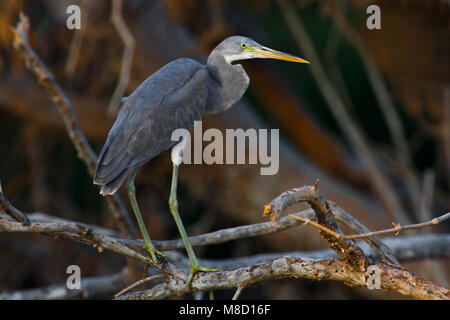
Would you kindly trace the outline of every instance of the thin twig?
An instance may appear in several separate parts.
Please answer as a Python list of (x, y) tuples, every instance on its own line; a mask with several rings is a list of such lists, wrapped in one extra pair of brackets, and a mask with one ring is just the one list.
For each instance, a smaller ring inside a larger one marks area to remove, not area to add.
[[(44, 64), (31, 46), (28, 39), (29, 27), (29, 20), (22, 12), (16, 28), (12, 28), (13, 36), (13, 47), (17, 50), (24, 60), (27, 68), (36, 76), (40, 84), (43, 85), (50, 95), (62, 117), (69, 136), (77, 151), (79, 157), (86, 165), (91, 176), (94, 174), (96, 165), (97, 156), (89, 144), (86, 137), (81, 129), (79, 122), (69, 99), (56, 81), (53, 75), (50, 71)], [(118, 194), (110, 197), (106, 197), (110, 208), (121, 231), (124, 235), (136, 237), (136, 233), (130, 216)]]
[(335, 237), (339, 239), (345, 239), (345, 236), (343, 236), (326, 227), (325, 227), (318, 223), (308, 218), (306, 218), (295, 216), (291, 214), (288, 214), (288, 216), (294, 219), (304, 222), (304, 226), (305, 225), (309, 224), (321, 230), (326, 232)]
[(76, 30), (73, 37), (71, 42), (65, 67), (65, 72), (66, 76), (72, 76), (75, 70), (78, 60), (79, 55), (81, 48), (83, 37), (83, 31), (85, 28), (88, 20), (90, 5), (90, 0), (82, 0), (81, 5), (81, 12), (83, 12), (83, 20), (84, 26), (80, 30)]
[(370, 237), (377, 235), (382, 235), (392, 233), (398, 235), (401, 231), (413, 229), (419, 229), (424, 227), (436, 225), (450, 218), (450, 212), (426, 222), (402, 226), (393, 222), (394, 228), (389, 229), (377, 231), (359, 235), (354, 235), (344, 236), (348, 239), (360, 239)]
[(419, 211), (418, 209), (420, 220), (430, 220), (432, 216), (431, 214), (432, 208), (432, 203), (434, 195), (434, 187), (435, 175), (433, 169), (426, 169), (423, 175), (423, 180), (421, 194), (418, 203)]
[[(421, 194), (419, 202), (419, 214), (420, 220), (426, 221), (432, 219), (432, 205), (434, 196), (434, 192), (435, 176), (434, 170), (430, 169), (426, 169), (423, 175), (423, 179), (422, 188)], [(432, 275), (432, 278), (438, 280), (438, 282), (448, 287), (448, 280), (447, 273), (445, 269), (445, 263), (438, 261), (424, 261), (422, 270), (427, 270), (428, 274)], [(430, 233), (434, 230), (429, 229), (423, 232), (426, 233)]]
[(28, 226), (30, 225), (30, 221), (28, 217), (23, 213), (14, 207), (8, 200), (1, 191), (0, 193), (0, 209), (2, 209), (10, 216), (17, 221), (22, 223), (23, 226)]
[(430, 226), (436, 225), (450, 218), (450, 212), (438, 217), (426, 222), (402, 226), (393, 222), (394, 228), (392, 228), (355, 235), (342, 235), (337, 233), (332, 230), (306, 218), (301, 217), (299, 216), (289, 215), (290, 217), (304, 222), (304, 224), (309, 224), (339, 239), (344, 240), (353, 240), (366, 238), (393, 233), (397, 236), (401, 231), (413, 229), (418, 229)]
[[(445, 155), (446, 163), (450, 164), (450, 85), (447, 85), (444, 89), (443, 96), (444, 94), (443, 101), (443, 115), (444, 113), (442, 124), (441, 126), (442, 130), (442, 142)], [(450, 165), (447, 166), (448, 184), (448, 188), (450, 188)]]
[(244, 288), (244, 286), (239, 286), (236, 291), (232, 298), (232, 300), (237, 300), (239, 297)]
[(135, 44), (135, 41), (133, 36), (122, 16), (122, 0), (112, 0), (111, 20), (115, 27), (124, 45), (124, 48), (122, 57), (120, 77), (111, 99), (108, 109), (108, 113), (111, 117), (115, 116), (120, 105), (121, 99), (123, 97), (129, 81)]
[[(346, 226), (354, 233), (366, 233), (371, 231), (355, 218), (345, 211), (332, 201), (328, 200), (327, 202), (330, 207), (332, 213), (337, 221)], [(381, 259), (386, 262), (394, 265), (401, 266), (401, 265), (396, 257), (393, 253), (389, 246), (385, 245), (378, 237), (374, 236), (375, 237), (363, 239), (367, 244), (379, 254)]]
[(388, 180), (377, 166), (375, 162), (373, 153), (367, 142), (365, 137), (362, 131), (353, 120), (347, 110), (346, 106), (328, 78), (327, 74), (322, 66), (318, 55), (304, 27), (290, 3), (285, 0), (277, 0), (283, 16), (298, 46), (302, 48), (307, 59), (311, 61), (310, 68), (312, 74), (331, 112), (335, 118), (339, 126), (352, 146), (358, 158), (366, 167), (369, 174), (371, 185), (386, 207), (392, 216), (396, 217), (403, 223), (409, 222), (409, 218), (407, 217), (401, 204)]
[(37, 78), (39, 82), (47, 89), (58, 108), (72, 141), (75, 146), (78, 153), (78, 157), (84, 161), (92, 175), (95, 170), (97, 156), (88, 143), (86, 137), (82, 131), (70, 101), (56, 81), (52, 73), (47, 68), (32, 48), (28, 40), (29, 26), (29, 19), (22, 12), (19, 21), (15, 29), (12, 27), (13, 35), (13, 46), (20, 54), (23, 58), (27, 67)]
[(144, 283), (148, 282), (152, 280), (159, 279), (164, 277), (164, 274), (158, 274), (156, 275), (150, 276), (139, 280), (117, 293), (114, 297), (117, 298), (122, 295), (126, 293), (132, 289)]
[[(354, 110), (354, 106), (352, 102), (351, 96), (348, 89), (342, 73), (337, 62), (337, 57), (339, 46), (342, 42), (342, 36), (337, 26), (333, 24), (330, 29), (328, 33), (328, 38), (325, 47), (323, 51), (324, 64), (326, 63), (330, 78), (334, 83), (338, 91), (340, 92), (344, 102), (349, 110)], [(335, 2), (334, 5), (335, 7), (341, 5), (343, 11), (346, 3), (344, 0), (340, 2)]]
[(399, 162), (405, 165), (411, 166), (411, 162), (409, 148), (400, 117), (396, 111), (393, 100), (380, 74), (370, 56), (367, 52), (360, 38), (347, 22), (341, 10), (339, 8), (333, 11), (334, 15), (333, 16), (335, 24), (338, 26), (341, 32), (358, 53), (368, 76), (369, 82), (372, 86), (376, 98), (380, 107), (396, 149)]

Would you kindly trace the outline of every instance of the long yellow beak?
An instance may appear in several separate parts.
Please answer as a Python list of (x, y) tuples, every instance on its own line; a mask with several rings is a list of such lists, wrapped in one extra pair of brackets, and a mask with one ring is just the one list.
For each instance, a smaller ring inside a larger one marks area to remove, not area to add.
[(309, 64), (310, 62), (299, 57), (285, 53), (268, 48), (264, 47), (262, 47), (262, 49), (257, 48), (248, 50), (253, 53), (260, 58), (267, 58), (276, 59), (294, 62), (301, 63), (305, 63)]

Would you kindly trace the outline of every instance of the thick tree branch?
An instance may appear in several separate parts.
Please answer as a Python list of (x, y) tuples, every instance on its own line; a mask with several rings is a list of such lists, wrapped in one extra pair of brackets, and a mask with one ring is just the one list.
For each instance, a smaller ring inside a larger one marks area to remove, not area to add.
[[(441, 235), (427, 235), (405, 236), (383, 238), (383, 243), (390, 248), (397, 258), (401, 261), (415, 261), (425, 259), (441, 259), (450, 257), (450, 234), (443, 234)], [(322, 249), (324, 250), (306, 251), (299, 251), (279, 253), (264, 253), (256, 255), (229, 259), (221, 260), (214, 260), (202, 259), (202, 263), (209, 266), (217, 266), (222, 269), (229, 270), (259, 263), (282, 256), (292, 256), (300, 258), (322, 259), (335, 258), (339, 257), (332, 249)], [(372, 249), (365, 243), (362, 242), (358, 244), (366, 255), (375, 261), (380, 258), (379, 253)], [(171, 256), (171, 260), (180, 259), (180, 257)]]
[[(363, 252), (357, 247), (353, 241), (344, 239), (340, 236), (342, 233), (337, 225), (330, 207), (322, 193), (317, 189), (318, 180), (311, 186), (306, 186), (290, 190), (283, 193), (265, 206), (264, 214), (270, 214), (271, 220), (276, 221), (283, 210), (294, 203), (301, 202), (306, 202), (311, 206), (315, 213), (319, 226), (324, 229), (320, 229), (320, 235), (337, 254), (356, 268), (362, 270), (366, 268), (369, 263), (366, 258)], [(324, 231), (325, 230), (332, 230), (332, 233)], [(298, 219), (305, 219), (300, 217)]]
[[(371, 231), (355, 218), (348, 213), (343, 209), (338, 206), (332, 201), (328, 201), (328, 205), (329, 205), (332, 213), (335, 217), (337, 221), (341, 223), (350, 228), (353, 232), (358, 233), (366, 233)], [(363, 239), (370, 247), (376, 251), (385, 262), (399, 266), (401, 266), (397, 259), (395, 254), (393, 254), (389, 246), (387, 246), (377, 237), (373, 237), (364, 239)]]
[[(218, 231), (190, 237), (193, 246), (199, 246), (224, 243), (228, 241), (251, 237), (271, 234), (285, 230), (303, 224), (301, 222), (294, 220), (289, 217), (283, 217), (275, 224), (268, 222), (254, 224), (224, 229)], [(12, 224), (1, 220), (0, 214), (0, 231), (11, 232), (37, 232), (48, 233), (47, 231), (60, 235), (69, 228), (75, 233), (81, 233), (88, 228), (92, 234), (97, 234), (100, 236), (110, 236), (116, 238), (120, 238), (124, 236), (118, 232), (97, 226), (89, 225), (40, 213), (27, 214), (32, 223), (40, 225), (29, 229), (20, 228), (18, 224)], [(178, 249), (184, 249), (184, 245), (182, 239), (162, 241), (155, 240), (153, 242), (159, 250), (164, 251)], [(143, 246), (143, 240), (132, 240), (120, 239), (120, 241), (134, 247)], [(294, 214), (296, 215), (313, 218), (314, 214), (312, 210), (308, 209)]]
[[(221, 230), (196, 236), (190, 238), (194, 246), (199, 246), (223, 243), (229, 241), (255, 236), (265, 235), (284, 230), (302, 224), (301, 222), (294, 220), (289, 217), (282, 217), (276, 225), (269, 222), (236, 227)], [(409, 248), (407, 252), (412, 252), (412, 256), (407, 256), (408, 260), (416, 258), (420, 259), (431, 258), (448, 257), (449, 252), (442, 251), (446, 244), (450, 244), (448, 235), (432, 235), (431, 238), (423, 238), (423, 236), (409, 237), (383, 238), (383, 243), (379, 243), (384, 247), (389, 247), (392, 255), (404, 259), (405, 252), (399, 242), (405, 239), (405, 245), (409, 242), (417, 238), (417, 242)], [(115, 238), (122, 238), (121, 234), (115, 231), (97, 226), (89, 225), (81, 223), (76, 223), (72, 221), (39, 213), (34, 213), (28, 215), (32, 222), (36, 224), (56, 223), (60, 223), (61, 229), (54, 232), (65, 230), (64, 224), (71, 224), (80, 228), (85, 230), (89, 229), (93, 234), (97, 233), (101, 235), (108, 236)], [(179, 249), (183, 249), (184, 245), (181, 239), (176, 240), (160, 241), (155, 240), (155, 244), (158, 249), (163, 251)], [(30, 231), (26, 231), (17, 224), (7, 226), (7, 222), (0, 219), (0, 229), (7, 232), (42, 232), (42, 229), (30, 228)], [(144, 244), (142, 240), (117, 239), (122, 243), (137, 249)], [(306, 217), (310, 219), (314, 218), (312, 210), (309, 209), (295, 214), (295, 216)], [(414, 249), (419, 252), (422, 244), (425, 250), (432, 247), (436, 249), (430, 256), (425, 252), (421, 253), (416, 256)], [(311, 252), (302, 252), (303, 256), (319, 258), (331, 257), (330, 252), (325, 255), (316, 256)], [(374, 248), (380, 258), (381, 255), (378, 248)], [(363, 245), (360, 245), (364, 252), (368, 252)], [(439, 241), (442, 237), (442, 246), (439, 245)], [(433, 241), (429, 245), (426, 243)], [(374, 252), (369, 254), (373, 256)], [(339, 216), (335, 217), (340, 220)], [(368, 244), (372, 247), (372, 243)]]
[[(107, 249), (133, 258), (143, 262), (152, 263), (143, 250), (143, 242), (126, 239), (120, 239), (104, 235), (105, 231), (101, 232), (95, 227), (72, 222), (40, 223), (34, 221), (34, 215), (29, 215), (33, 225), (27, 227), (15, 222), (0, 217), (0, 231), (25, 232), (39, 232), (53, 236), (58, 236), (94, 246), (100, 251)], [(388, 238), (384, 240), (400, 259), (434, 258), (450, 256), (450, 235), (426, 235), (424, 236)], [(228, 269), (238, 269), (234, 272), (238, 274), (248, 267), (267, 263), (279, 259), (280, 253), (275, 254), (269, 254), (225, 260), (202, 260), (207, 265), (217, 266), (223, 270)], [(146, 292), (141, 298), (163, 298), (189, 291), (186, 286), (183, 290), (181, 286), (187, 275), (177, 271), (173, 265), (169, 264), (161, 269), (172, 278), (177, 284), (174, 289), (168, 290), (167, 284), (158, 285), (154, 287), (150, 293)], [(333, 252), (328, 249), (311, 252), (294, 252), (282, 254), (298, 259), (327, 259), (333, 256)], [(189, 266), (189, 260), (179, 253), (167, 252), (171, 262), (183, 269)], [(204, 282), (212, 279), (202, 279), (206, 274), (201, 273), (194, 278)], [(411, 292), (407, 294), (417, 298), (421, 297), (421, 292)], [(220, 288), (224, 285), (211, 283), (212, 288), (204, 291)], [(376, 254), (369, 252), (369, 248), (362, 247), (367, 255)], [(241, 278), (241, 282), (237, 281), (238, 286), (247, 284)], [(265, 280), (265, 278), (258, 281), (251, 280), (248, 284)], [(327, 273), (330, 273), (334, 265), (329, 265), (330, 269)], [(48, 292), (47, 288), (36, 292)], [(325, 279), (338, 280), (331, 276)], [(195, 290), (202, 291), (203, 285)], [(127, 298), (136, 298), (138, 297), (126, 295)], [(397, 284), (404, 284), (405, 278)], [(42, 220), (49, 219), (46, 215)], [(203, 238), (202, 243), (208, 243)], [(358, 275), (360, 271), (353, 270)], [(9, 293), (14, 294), (18, 297), (17, 292)], [(115, 234), (114, 230), (108, 233)], [(164, 241), (159, 244), (164, 246)], [(303, 274), (297, 274), (300, 278)], [(290, 276), (287, 272), (286, 277)]]
[[(202, 274), (194, 279), (192, 283), (192, 292), (229, 289), (247, 286), (270, 279), (290, 277), (318, 280), (334, 280), (341, 281), (350, 286), (359, 287), (365, 287), (367, 284), (366, 280), (370, 275), (366, 272), (357, 270), (344, 261), (331, 259), (321, 260), (288, 256), (283, 256), (278, 258), (269, 260), (253, 265), (229, 271)], [(404, 295), (419, 299), (450, 299), (450, 294), (449, 290), (408, 270), (395, 266), (380, 263), (376, 264), (380, 272), (381, 288), (396, 291)], [(160, 284), (149, 290), (136, 292), (121, 296), (117, 299), (162, 299), (187, 293), (185, 283), (171, 282), (167, 284)]]
[[(253, 262), (256, 257), (249, 257), (224, 261), (207, 261), (207, 264), (228, 267), (232, 269), (220, 272), (196, 273), (190, 287), (187, 283), (188, 275), (185, 270), (189, 265), (188, 259), (177, 252), (166, 252), (169, 259), (161, 263), (154, 263), (144, 250), (142, 241), (121, 238), (113, 232), (79, 223), (60, 220), (41, 222), (31, 219), (32, 225), (25, 225), (0, 216), (0, 231), (11, 232), (35, 232), (68, 239), (94, 246), (100, 252), (107, 249), (150, 265), (161, 271), (167, 283), (155, 285), (152, 289), (123, 295), (120, 299), (148, 299), (165, 298), (188, 293), (245, 287), (265, 280), (284, 277), (299, 277), (318, 280), (337, 280), (351, 286), (366, 286), (368, 274), (367, 269), (368, 265), (375, 265), (380, 272), (381, 288), (396, 291), (402, 294), (419, 299), (450, 299), (449, 290), (408, 270), (392, 265), (381, 263), (374, 264), (372, 259), (351, 240), (344, 239), (334, 217), (341, 215), (343, 222), (363, 230), (363, 226), (349, 218), (345, 213), (326, 199), (318, 189), (317, 183), (312, 186), (307, 186), (288, 191), (272, 201), (265, 209), (277, 223), (266, 223), (223, 230), (193, 238), (193, 244), (200, 245), (219, 243), (239, 238), (273, 233), (300, 223), (288, 217), (277, 220), (282, 210), (292, 203), (303, 201), (310, 205), (321, 228), (320, 233), (322, 237), (342, 260), (330, 259), (315, 259), (290, 255), (267, 258), (263, 261)], [(55, 81), (53, 76), (32, 49), (28, 41), (29, 21), (23, 14), (14, 32), (13, 45), (23, 57), (28, 68), (48, 91), (56, 104), (79, 156), (86, 164), (91, 174), (94, 173), (96, 156), (82, 132), (70, 101)], [(107, 197), (119, 223), (122, 234), (126, 236), (133, 234), (129, 218), (118, 197)], [(40, 293), (47, 297), (57, 297), (59, 291), (61, 297), (68, 297), (70, 293), (62, 293), (65, 289), (60, 285), (50, 290), (35, 289), (35, 293)], [(374, 240), (367, 242), (382, 256), (394, 262), (395, 257), (389, 257), (389, 249)], [(122, 275), (114, 275), (101, 278), (87, 279), (105, 285), (123, 281)], [(182, 246), (179, 241), (165, 242), (154, 243), (161, 250)], [(359, 151), (364, 150), (365, 144), (355, 140)], [(25, 292), (9, 292), (20, 298), (26, 296)], [(383, 183), (374, 178), (374, 184), (377, 190)], [(310, 216), (312, 211), (304, 211), (297, 216)], [(18, 209), (12, 216), (16, 218), (20, 216)], [(236, 267), (236, 263), (243, 263), (247, 264), (242, 267)], [(402, 210), (394, 207), (392, 211), (397, 213)], [(284, 10), (286, 2), (279, 0)], [(92, 291), (87, 290), (83, 295), (88, 296)], [(93, 288), (88, 282), (84, 284), (88, 288)], [(346, 114), (340, 117), (347, 121)], [(32, 291), (28, 291), (30, 297)]]
[[(323, 195), (317, 189), (318, 179), (314, 185), (309, 187), (295, 188), (284, 192), (274, 199), (269, 204), (265, 206), (264, 211), (265, 215), (269, 214), (272, 221), (277, 221), (283, 210), (295, 203), (302, 202), (307, 202), (314, 205), (319, 215), (328, 217), (328, 219), (336, 218), (340, 222), (356, 232), (370, 232), (370, 230), (344, 210), (331, 201), (324, 201)], [(398, 261), (386, 246), (377, 238), (364, 239), (372, 248), (378, 252), (383, 260), (396, 265), (400, 265)], [(320, 227), (325, 230), (335, 238), (345, 240), (341, 237), (341, 233), (338, 229), (333, 233), (328, 232), (329, 228), (318, 223)], [(309, 216), (298, 216), (298, 220), (305, 222), (310, 221), (315, 217)], [(329, 224), (332, 228), (336, 228), (331, 220)]]
[[(445, 234), (441, 235), (432, 235), (404, 236), (388, 238), (383, 239), (384, 243), (391, 248), (393, 253), (402, 261), (409, 260), (441, 258), (446, 258), (450, 257), (450, 234)], [(41, 288), (12, 291), (8, 291), (0, 294), (0, 299), (18, 299), (22, 298), (31, 299), (60, 298), (60, 299), (86, 297), (96, 297), (100, 295), (111, 295), (123, 287), (124, 283), (118, 287), (114, 286), (108, 286), (105, 288), (102, 280), (96, 286), (96, 279), (103, 279), (114, 278), (115, 275), (102, 277), (94, 277), (86, 279), (92, 284), (89, 290), (90, 293), (81, 295), (75, 292), (65, 290), (66, 284), (64, 283)], [(245, 257), (222, 260), (202, 260), (202, 264), (221, 267), (219, 268), (223, 270), (231, 270), (245, 267), (250, 265), (254, 265), (277, 259), (281, 256), (290, 256), (300, 259), (308, 258), (317, 260), (322, 259), (337, 258), (337, 256), (330, 248), (325, 250), (262, 254), (258, 255)], [(179, 253), (173, 252), (168, 252), (170, 259), (178, 265), (182, 265), (187, 269), (189, 265), (189, 261), (186, 257)], [(167, 284), (160, 284), (151, 289), (154, 293), (150, 294), (147, 291), (146, 296), (153, 296), (157, 291), (160, 296), (166, 296)], [(369, 256), (373, 255), (377, 259), (377, 253), (371, 250), (366, 244), (362, 243), (360, 248)], [(55, 289), (59, 289), (59, 294), (52, 293)], [(82, 281), (82, 291), (85, 286)], [(108, 293), (106, 288), (110, 288)]]
[[(200, 246), (205, 245), (218, 244), (233, 240), (271, 234), (285, 230), (301, 224), (297, 221), (293, 220), (288, 217), (282, 217), (276, 224), (269, 222), (260, 223), (249, 225), (234, 227), (190, 237), (193, 246)], [(162, 241), (155, 241), (155, 245), (161, 250), (166, 250), (181, 249), (185, 247), (181, 239), (176, 240)], [(313, 210), (309, 209), (293, 214), (298, 216), (311, 217), (315, 216)]]
[[(129, 249), (141, 252), (144, 245), (144, 241), (121, 238), (121, 234), (115, 231), (97, 226), (80, 223), (39, 213), (28, 214), (33, 225), (24, 228), (20, 223), (8, 220), (5, 216), (0, 215), (0, 231), (7, 232), (41, 233), (95, 246), (99, 250), (105, 249), (126, 255)], [(445, 258), (450, 257), (450, 234), (424, 235), (387, 238), (383, 238), (383, 246), (390, 248), (391, 254), (401, 260), (437, 258)], [(286, 223), (283, 228), (270, 229), (277, 226), (269, 222), (265, 223), (242, 226), (226, 229), (191, 237), (190, 238), (194, 246), (201, 246), (222, 243), (258, 235), (263, 235), (287, 229), (287, 228), (304, 224), (287, 216), (278, 220), (283, 223), (291, 220), (291, 224)], [(205, 260), (209, 266), (216, 264), (225, 269), (243, 265), (242, 263), (252, 264), (262, 259), (278, 257), (279, 253), (265, 254), (250, 257), (231, 259), (236, 262), (229, 265), (224, 261), (213, 261)], [(155, 240), (154, 243), (158, 250), (165, 251), (185, 248), (181, 239), (176, 240), (160, 241)], [(316, 251), (284, 253), (291, 255), (314, 258), (327, 258), (335, 256), (330, 249)], [(358, 244), (366, 255), (376, 258), (380, 258), (380, 251), (372, 249), (376, 252), (371, 252), (369, 247), (364, 246), (364, 244)], [(304, 216), (313, 218), (311, 209), (296, 213), (296, 216)], [(148, 261), (148, 258), (140, 255), (130, 255), (134, 258), (144, 262)], [(266, 229), (268, 233), (262, 233), (260, 229)], [(241, 236), (236, 236), (235, 232)]]

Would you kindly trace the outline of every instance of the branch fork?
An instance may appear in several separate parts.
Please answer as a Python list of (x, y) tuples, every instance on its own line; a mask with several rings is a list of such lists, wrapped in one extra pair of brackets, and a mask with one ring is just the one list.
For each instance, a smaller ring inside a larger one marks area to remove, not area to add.
[[(98, 227), (89, 228), (82, 224), (53, 218), (46, 222), (29, 224), (30, 220), (22, 213), (11, 205), (0, 192), (0, 205), (16, 222), (0, 216), (0, 232), (34, 232), (67, 239), (94, 246), (100, 251), (107, 249), (137, 261), (148, 263), (157, 269), (162, 275), (157, 277), (151, 276), (120, 293), (119, 299), (162, 299), (187, 293), (238, 288), (235, 295), (236, 299), (244, 287), (266, 280), (284, 277), (296, 277), (320, 280), (324, 279), (341, 281), (350, 286), (366, 286), (367, 266), (373, 263), (353, 241), (353, 236), (345, 236), (340, 230), (335, 219), (347, 224), (354, 231), (367, 233), (368, 229), (332, 201), (328, 201), (319, 190), (317, 180), (313, 185), (293, 189), (283, 193), (264, 207), (264, 215), (269, 214), (272, 222), (217, 231), (209, 234), (193, 237), (193, 245), (202, 245), (223, 242), (246, 237), (273, 233), (299, 224), (297, 217), (305, 217), (302, 221), (318, 228), (322, 237), (341, 259), (314, 259), (287, 254), (263, 259), (256, 262), (249, 257), (244, 267), (234, 264), (231, 270), (195, 274), (190, 289), (187, 283), (187, 274), (181, 270), (187, 263), (186, 257), (174, 252), (166, 252), (170, 259), (161, 264), (155, 264), (143, 250), (143, 245), (141, 241), (119, 238), (115, 232)], [(57, 83), (52, 74), (31, 47), (28, 40), (29, 22), (26, 16), (21, 14), (19, 23), (13, 31), (13, 46), (23, 58), (27, 67), (38, 79), (52, 97), (60, 112), (70, 137), (80, 157), (85, 163), (91, 173), (95, 170), (96, 156), (82, 131), (70, 101)], [(401, 267), (389, 248), (377, 239), (374, 232), (371, 236), (364, 239), (388, 263), (376, 262), (379, 268), (382, 288), (396, 291), (408, 296), (420, 299), (450, 299), (449, 290), (437, 284)], [(108, 197), (110, 206), (118, 222), (123, 236), (136, 238), (127, 213), (119, 197)], [(311, 210), (279, 219), (283, 209), (297, 202), (307, 202), (313, 209), (317, 222), (311, 219)], [(98, 279), (89, 279), (90, 286), (101, 291), (106, 280), (109, 284), (112, 278), (121, 287), (127, 269), (119, 274)], [(125, 293), (136, 286), (163, 276), (167, 281), (148, 290), (129, 293)], [(155, 243), (159, 250), (167, 250), (181, 247), (181, 240)], [(437, 224), (450, 217), (450, 212), (427, 223), (419, 224), (415, 227)], [(396, 232), (414, 227), (398, 225), (391, 228)], [(0, 298), (18, 293), (0, 293)], [(33, 289), (37, 294), (43, 289)], [(231, 262), (221, 261), (224, 266)], [(26, 294), (18, 295), (25, 298)]]

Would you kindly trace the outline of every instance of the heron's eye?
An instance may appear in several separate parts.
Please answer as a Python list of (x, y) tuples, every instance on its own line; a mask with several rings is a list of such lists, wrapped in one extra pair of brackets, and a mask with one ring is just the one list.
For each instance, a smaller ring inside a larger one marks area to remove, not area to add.
[(247, 44), (246, 43), (242, 43), (241, 46), (243, 49), (247, 48)]

